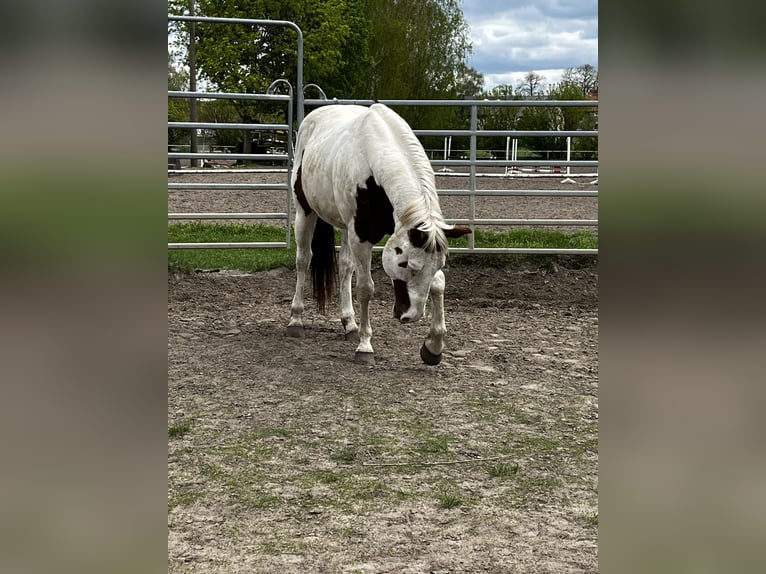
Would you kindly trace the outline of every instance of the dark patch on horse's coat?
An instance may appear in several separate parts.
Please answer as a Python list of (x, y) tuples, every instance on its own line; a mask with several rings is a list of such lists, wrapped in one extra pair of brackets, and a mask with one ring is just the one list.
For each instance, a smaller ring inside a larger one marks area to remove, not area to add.
[(399, 320), (403, 314), (410, 308), (410, 301), (406, 282), (397, 279), (393, 281), (395, 297), (394, 312), (394, 317)]
[(416, 228), (413, 228), (408, 231), (408, 235), (410, 243), (415, 247), (419, 248), (423, 248), (426, 242), (428, 237), (426, 233)]
[(294, 187), (294, 192), (298, 201), (298, 202), (306, 215), (310, 214), (312, 210), (305, 196), (302, 185), (302, 166), (298, 167), (297, 175)]
[(357, 206), (354, 221), (354, 230), (362, 242), (368, 241), (374, 245), (380, 241), (385, 235), (393, 233), (395, 228), (393, 213), (393, 207), (386, 194), (384, 189), (378, 185), (371, 175), (365, 182), (366, 188), (358, 185), (356, 194)]

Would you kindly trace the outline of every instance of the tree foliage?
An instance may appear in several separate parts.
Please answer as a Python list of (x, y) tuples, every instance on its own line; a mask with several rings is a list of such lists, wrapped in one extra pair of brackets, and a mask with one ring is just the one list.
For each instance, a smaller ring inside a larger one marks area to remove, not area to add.
[(356, 95), (363, 97), (410, 99), (446, 99), (456, 97), (459, 89), (465, 86), (466, 59), (471, 49), (467, 26), (458, 0), (365, 0), (365, 11), (371, 25), (370, 50), (372, 65), (360, 90)]
[[(459, 0), (327, 0), (322, 2), (305, 0), (196, 0), (197, 15), (292, 21), (300, 27), (304, 36), (304, 84), (315, 83), (330, 97), (366, 99), (451, 99), (479, 93), (484, 85), (481, 75), (464, 64), (471, 48)], [(297, 63), (296, 32), (286, 27), (197, 23), (196, 28), (197, 64), (201, 79), (222, 91), (261, 93), (276, 79), (285, 78), (295, 86)], [(243, 121), (258, 121), (270, 109), (262, 104), (237, 104)], [(188, 0), (169, 0), (169, 10), (177, 14), (188, 12)], [(421, 110), (409, 114), (433, 115), (433, 110)], [(184, 24), (178, 30), (186, 29)]]
[(522, 81), (517, 85), (517, 91), (520, 95), (532, 98), (543, 95), (545, 77), (532, 71), (526, 73)]
[[(304, 34), (304, 84), (317, 83), (329, 97), (364, 99), (530, 99), (543, 98), (567, 100), (588, 98), (598, 91), (598, 69), (588, 64), (565, 70), (561, 84), (548, 88), (542, 75), (530, 71), (517, 86), (502, 85), (485, 92), (483, 75), (465, 63), (472, 50), (459, 0), (218, 0), (194, 0), (197, 15), (294, 21)], [(298, 54), (296, 33), (287, 27), (196, 23), (197, 70), (202, 83), (215, 90), (262, 94), (275, 79), (285, 78), (295, 87)], [(500, 106), (482, 109), (479, 120), (482, 129), (556, 130), (595, 129), (595, 114), (585, 108), (530, 108)], [(212, 121), (274, 122), (283, 120), (284, 105), (213, 100), (200, 102), (200, 119)], [(467, 129), (470, 111), (456, 107), (433, 107), (396, 108), (414, 127), (422, 129), (454, 128)], [(522, 145), (536, 150), (561, 148), (561, 142), (554, 138), (526, 138)], [(168, 109), (169, 120), (182, 121), (188, 119), (188, 100), (176, 100)], [(183, 55), (188, 38), (188, 23), (168, 24)], [(169, 89), (184, 89), (187, 78), (168, 61)], [(169, 13), (188, 14), (189, 0), (168, 0)], [(597, 141), (593, 138), (577, 138), (583, 148)], [(496, 139), (484, 142), (490, 147), (499, 147)]]
[(580, 97), (586, 97), (594, 93), (598, 94), (598, 70), (593, 66), (589, 64), (585, 64), (574, 68), (567, 68), (562, 75), (562, 83), (569, 83), (573, 84), (579, 88)]
[[(168, 53), (168, 91), (185, 91), (188, 87), (188, 74), (183, 70), (179, 69), (174, 65), (171, 55)], [(176, 122), (189, 121), (189, 103), (187, 99), (183, 98), (168, 98), (168, 121)], [(184, 130), (176, 128), (168, 128), (168, 144), (188, 143), (188, 130)]]

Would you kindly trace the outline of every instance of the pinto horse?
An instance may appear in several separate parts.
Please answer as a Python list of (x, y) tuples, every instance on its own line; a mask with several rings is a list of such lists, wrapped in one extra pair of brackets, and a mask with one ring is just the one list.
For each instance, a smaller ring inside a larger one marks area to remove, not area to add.
[[(393, 314), (401, 323), (416, 322), (423, 317), (427, 297), (431, 297), (432, 313), (429, 335), (419, 350), (425, 364), (436, 365), (441, 361), (446, 331), (443, 300), (446, 279), (441, 269), (445, 265), (449, 237), (458, 237), (471, 232), (471, 228), (451, 226), (444, 221), (435, 187), (435, 175), (423, 147), (406, 122), (387, 106), (377, 103), (369, 107), (354, 105), (331, 105), (316, 109), (306, 116), (298, 131), (291, 185), (299, 206), (295, 213), (296, 262), (297, 278), (287, 335), (303, 337), (304, 283), (311, 267), (314, 297), (320, 313), (325, 311), (326, 302), (335, 288), (335, 277), (339, 274), (341, 318), (346, 340), (357, 341), (355, 363), (374, 365), (374, 352), (371, 343), (372, 332), (368, 309), (374, 290), (371, 268), (372, 247), (389, 234), (382, 256), (383, 267), (393, 284), (395, 299)], [(356, 272), (356, 293), (360, 308), (360, 326), (356, 322), (350, 281)], [(342, 241), (337, 264), (333, 228), (342, 229)]]

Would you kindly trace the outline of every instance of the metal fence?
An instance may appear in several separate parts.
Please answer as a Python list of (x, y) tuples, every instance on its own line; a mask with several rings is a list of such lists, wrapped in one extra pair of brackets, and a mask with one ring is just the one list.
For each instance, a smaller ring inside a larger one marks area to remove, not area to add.
[[(598, 228), (598, 219), (562, 219), (550, 218), (528, 219), (480, 218), (476, 216), (476, 201), (478, 197), (563, 197), (591, 198), (599, 196), (596, 190), (545, 190), (513, 189), (513, 182), (526, 175), (538, 177), (566, 177), (565, 181), (574, 182), (574, 177), (589, 177), (595, 185), (598, 180), (598, 160), (573, 160), (567, 148), (566, 160), (518, 159), (515, 151), (509, 154), (511, 140), (533, 137), (598, 138), (598, 130), (544, 131), (512, 130), (489, 130), (480, 128), (479, 112), (505, 107), (587, 107), (597, 111), (599, 101), (507, 100), (375, 100), (327, 99), (319, 87), (312, 84), (304, 87), (302, 83), (302, 35), (295, 24), (281, 21), (221, 18), (169, 16), (169, 20), (186, 21), (190, 20), (233, 25), (244, 24), (288, 26), (296, 30), (299, 56), (296, 82), (297, 122), (293, 123), (293, 86), (285, 79), (276, 80), (265, 94), (189, 92), (168, 92), (168, 97), (246, 99), (279, 102), (286, 104), (287, 124), (208, 123), (198, 122), (168, 122), (168, 128), (216, 130), (225, 129), (264, 131), (284, 130), (288, 135), (285, 154), (261, 154), (168, 152), (169, 176), (179, 173), (215, 174), (229, 172), (244, 173), (246, 170), (204, 170), (170, 169), (170, 160), (224, 158), (228, 160), (283, 162), (284, 183), (274, 184), (252, 183), (168, 183), (168, 189), (202, 189), (206, 190), (239, 189), (266, 190), (285, 193), (284, 213), (168, 213), (169, 220), (285, 220), (285, 242), (168, 243), (169, 249), (289, 247), (291, 240), (291, 227), (293, 200), (289, 185), (293, 161), (293, 137), (307, 109), (327, 105), (370, 105), (376, 101), (392, 107), (444, 106), (469, 108), (470, 118), (468, 129), (413, 130), (418, 137), (435, 136), (445, 138), (445, 159), (430, 159), (437, 174), (446, 174), (454, 168), (467, 169), (468, 186), (464, 189), (436, 189), (440, 196), (468, 196), (468, 211), (463, 218), (448, 219), (449, 223), (467, 225), (475, 229), (484, 226), (535, 227), (571, 227)], [(468, 238), (468, 247), (451, 247), (450, 252), (491, 253), (562, 254), (597, 255), (598, 249), (490, 248), (476, 247), (472, 233)], [(478, 157), (477, 139), (484, 136), (506, 138), (508, 145), (505, 159), (487, 159)], [(447, 142), (453, 137), (468, 138), (469, 146), (464, 157), (453, 158), (447, 152)], [(486, 190), (477, 188), (477, 177), (502, 177), (508, 184), (508, 189)], [(312, 87), (318, 90), (322, 99), (304, 99), (304, 90)], [(504, 167), (504, 174), (487, 174), (489, 168)], [(288, 96), (274, 93), (280, 86), (287, 86)], [(573, 173), (570, 168), (592, 168), (587, 173)], [(554, 174), (556, 168), (567, 171)]]
[[(194, 130), (241, 130), (256, 132), (283, 131), (288, 135), (284, 153), (230, 153), (168, 152), (168, 176), (185, 172), (212, 175), (210, 170), (182, 170), (175, 162), (182, 159), (210, 161), (229, 161), (233, 160), (264, 161), (284, 164), (285, 181), (278, 184), (256, 183), (219, 183), (215, 182), (191, 183), (168, 183), (168, 189), (199, 190), (261, 190), (285, 193), (284, 212), (214, 213), (168, 213), (168, 220), (285, 220), (285, 240), (275, 242), (196, 242), (168, 243), (168, 249), (243, 248), (287, 248), (291, 243), (292, 202), (289, 184), (293, 160), (293, 88), (291, 83), (283, 78), (271, 83), (265, 94), (169, 91), (168, 98), (222, 99), (280, 102), (286, 106), (285, 115), (287, 122), (281, 124), (245, 123), (169, 122), (167, 127)], [(298, 60), (296, 83), (299, 88), (298, 97), (299, 123), (303, 116), (302, 76), (303, 72), (303, 33), (295, 23), (286, 21), (234, 18), (218, 18), (194, 16), (169, 16), (168, 21), (209, 23), (219, 25), (242, 25), (287, 27), (296, 32)], [(287, 88), (288, 95), (276, 94), (282, 86)], [(216, 173), (229, 170), (211, 170)], [(237, 169), (238, 174), (247, 171)]]

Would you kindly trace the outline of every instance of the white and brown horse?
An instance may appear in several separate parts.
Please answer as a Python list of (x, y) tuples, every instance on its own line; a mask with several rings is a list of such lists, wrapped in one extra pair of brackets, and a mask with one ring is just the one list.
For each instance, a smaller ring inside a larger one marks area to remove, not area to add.
[[(421, 144), (406, 122), (382, 103), (368, 107), (353, 105), (331, 105), (316, 109), (306, 116), (298, 131), (291, 185), (298, 203), (295, 220), (297, 282), (287, 334), (296, 337), (304, 336), (302, 317), (304, 306), (303, 291), (307, 273), (311, 265), (314, 296), (318, 309), (324, 313), (327, 300), (335, 287), (335, 277), (339, 272), (341, 319), (347, 340), (359, 340), (354, 361), (364, 364), (374, 364), (368, 306), (375, 290), (371, 274), (372, 247), (389, 234), (382, 256), (384, 270), (392, 280), (395, 294), (394, 317), (402, 322), (415, 322), (423, 317), (426, 301), (430, 294), (432, 309), (430, 331), (420, 350), (422, 361), (434, 366), (441, 361), (446, 331), (443, 305), (445, 278), (441, 269), (445, 265), (449, 237), (458, 237), (471, 232), (469, 228), (451, 226), (444, 221), (435, 187), (434, 172)], [(356, 322), (352, 299), (351, 279), (355, 271), (356, 275), (356, 292), (361, 312), (359, 327)], [(342, 229), (342, 243), (336, 268), (333, 227)]]

